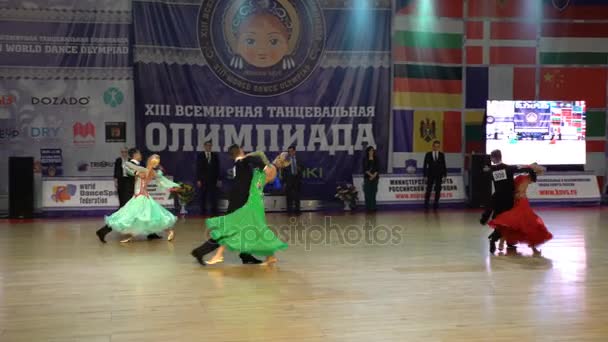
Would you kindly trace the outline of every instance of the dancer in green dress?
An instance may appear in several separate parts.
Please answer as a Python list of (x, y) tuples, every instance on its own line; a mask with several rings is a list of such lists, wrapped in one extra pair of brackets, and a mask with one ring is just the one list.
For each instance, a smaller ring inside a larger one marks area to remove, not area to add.
[(131, 165), (127, 166), (137, 171), (137, 178), (135, 188), (135, 195), (122, 208), (105, 219), (106, 226), (112, 229), (128, 235), (128, 237), (120, 242), (124, 243), (132, 241), (133, 236), (155, 234), (168, 230), (168, 236), (167, 238), (170, 242), (174, 237), (174, 232), (172, 228), (178, 218), (151, 198), (147, 190), (148, 183), (154, 179), (159, 187), (165, 189), (176, 188), (180, 186), (164, 177), (162, 171), (154, 169), (160, 164), (160, 157), (157, 155), (152, 155), (146, 164), (147, 168)]
[(256, 152), (245, 155), (241, 148), (238, 148), (236, 161), (250, 157), (258, 157), (263, 161), (264, 169), (258, 167), (254, 169), (252, 179), (248, 190), (242, 189), (249, 192), (246, 204), (228, 215), (206, 219), (206, 226), (211, 232), (211, 238), (220, 245), (215, 255), (205, 264), (214, 264), (223, 262), (223, 254), (226, 248), (243, 253), (266, 256), (266, 261), (261, 265), (269, 265), (279, 261), (274, 255), (276, 251), (287, 249), (288, 245), (279, 239), (268, 227), (265, 217), (263, 193), (264, 186), (275, 179), (277, 175), (277, 169), (286, 167), (288, 165), (285, 152), (278, 156), (271, 165), (263, 152)]

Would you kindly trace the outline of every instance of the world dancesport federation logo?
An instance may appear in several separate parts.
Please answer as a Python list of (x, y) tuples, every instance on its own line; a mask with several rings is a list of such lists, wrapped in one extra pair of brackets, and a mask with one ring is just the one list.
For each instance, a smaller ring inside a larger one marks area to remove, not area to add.
[(325, 47), (325, 24), (322, 11), (316, 0), (208, 0), (203, 3), (199, 16), (199, 34), (200, 47), (208, 65), (214, 74), (228, 86), (240, 92), (255, 96), (273, 96), (288, 92), (302, 84), (317, 68)]
[(54, 186), (53, 187), (51, 198), (54, 202), (61, 203), (63, 203), (70, 200), (76, 193), (76, 186), (72, 184), (71, 184), (66, 185)]

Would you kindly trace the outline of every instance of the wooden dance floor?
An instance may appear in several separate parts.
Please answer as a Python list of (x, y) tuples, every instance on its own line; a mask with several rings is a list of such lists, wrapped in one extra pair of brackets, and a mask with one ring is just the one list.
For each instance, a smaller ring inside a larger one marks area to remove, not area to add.
[(486, 235), (490, 232), (478, 224), (478, 212), (444, 211), (437, 215), (418, 212), (388, 212), (370, 216), (363, 214), (303, 214), (296, 223), (283, 214), (271, 214), (268, 219), (284, 238), (290, 238), (290, 249), (278, 254), (280, 262), (273, 268), (240, 265), (238, 256), (227, 252), (225, 264), (201, 268), (188, 253), (206, 237), (201, 219), (189, 218), (177, 224), (175, 241), (141, 241), (120, 245), (117, 235), (110, 235), (108, 244), (102, 245), (93, 233), (102, 224), (102, 219), (44, 220), (21, 223), (0, 221), (0, 342), (38, 342), (45, 341), (96, 342), (143, 341), (147, 342), (214, 341), (608, 341), (608, 211), (597, 209), (551, 209), (539, 211), (555, 238), (542, 248), (542, 257), (532, 257), (529, 247), (521, 246), (517, 255), (489, 257)]

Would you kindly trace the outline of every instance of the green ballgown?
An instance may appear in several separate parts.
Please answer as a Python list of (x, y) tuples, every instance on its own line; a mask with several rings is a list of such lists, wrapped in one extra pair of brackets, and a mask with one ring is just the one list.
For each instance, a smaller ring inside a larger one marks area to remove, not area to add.
[(111, 215), (105, 218), (105, 223), (114, 230), (125, 234), (138, 235), (147, 235), (160, 233), (167, 229), (172, 227), (177, 221), (177, 217), (163, 207), (150, 196), (147, 190), (148, 183), (154, 178), (158, 187), (166, 190), (180, 186), (164, 177), (162, 171), (158, 170), (151, 174), (145, 178), (137, 178), (135, 186), (135, 194), (122, 208)]
[(263, 196), (263, 189), (265, 185), (266, 177), (265, 172), (260, 169), (256, 168), (254, 172), (250, 186), (248, 199), (245, 205), (233, 212), (224, 216), (210, 218), (206, 220), (206, 225), (211, 233), (211, 238), (221, 245), (225, 246), (230, 250), (242, 253), (264, 256), (272, 256), (277, 251), (286, 249), (288, 245), (279, 239), (269, 227), (266, 222)]

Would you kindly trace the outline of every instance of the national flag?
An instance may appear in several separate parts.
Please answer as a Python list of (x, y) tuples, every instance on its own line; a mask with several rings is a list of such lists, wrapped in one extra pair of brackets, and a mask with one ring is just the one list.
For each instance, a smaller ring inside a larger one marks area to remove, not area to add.
[(588, 153), (605, 152), (606, 148), (606, 110), (591, 110), (586, 113), (586, 149)]
[(575, 19), (579, 20), (583, 19), (590, 20), (602, 20), (608, 18), (608, 3), (604, 0), (543, 0), (543, 19)]
[(539, 95), (541, 100), (552, 100), (556, 101), (563, 100), (578, 100), (586, 102), (588, 108), (606, 108), (606, 93), (607, 89), (606, 84), (608, 78), (608, 74), (606, 68), (592, 68), (572, 67), (568, 68), (550, 67), (543, 67), (540, 71), (540, 91)]
[(398, 64), (394, 66), (394, 107), (406, 109), (413, 108), (451, 108), (458, 109), (462, 108), (462, 67), (458, 66), (455, 67), (445, 66), (408, 64)]
[(395, 152), (426, 152), (431, 150), (433, 141), (437, 140), (441, 141), (443, 151), (447, 153), (461, 153), (462, 149), (462, 115), (460, 111), (441, 111), (398, 110), (393, 111), (394, 133), (393, 148)]
[(463, 0), (396, 0), (396, 12), (400, 15), (407, 15), (429, 17), (440, 17), (463, 18)]
[(393, 152), (413, 152), (413, 139), (414, 125), (413, 121), (414, 117), (414, 110), (393, 110)]
[(486, 67), (467, 67), (466, 71), (465, 108), (485, 108), (487, 100), (489, 99), (488, 68)]
[(566, 64), (589, 65), (608, 64), (608, 25), (605, 23), (577, 23), (573, 22), (567, 23), (555, 22), (542, 24), (542, 36), (540, 40), (540, 60), (541, 64), (554, 64), (562, 65)]
[(491, 64), (495, 65), (500, 64), (516, 65), (527, 64), (536, 64), (536, 48), (537, 24), (533, 22), (493, 22), (487, 21), (468, 21), (466, 24), (466, 60), (467, 64)]
[(468, 17), (476, 17), (507, 18), (521, 18), (536, 19), (540, 11), (537, 1), (533, 0), (469, 0), (467, 8)]
[(462, 129), (461, 112), (452, 111), (448, 112), (436, 111), (425, 111), (414, 111), (413, 120), (413, 129), (412, 133), (413, 139), (413, 152), (422, 152), (431, 151), (434, 140), (440, 140), (442, 143), (443, 151), (447, 153), (461, 152), (462, 148)]
[(458, 64), (462, 64), (462, 50), (464, 25), (462, 21), (446, 18), (420, 18), (408, 16), (395, 16), (394, 21), (393, 58), (395, 62), (413, 62)]
[(484, 140), (485, 142), (484, 136), (485, 128), (484, 126), (485, 110), (477, 111), (467, 111), (464, 113), (465, 129), (464, 135), (465, 139), (465, 153), (470, 153), (474, 152), (478, 153), (482, 153), (485, 151)]
[(536, 69), (533, 67), (491, 66), (489, 67), (466, 67), (466, 108), (486, 108), (486, 104), (487, 100), (534, 100), (535, 96), (536, 76)]

